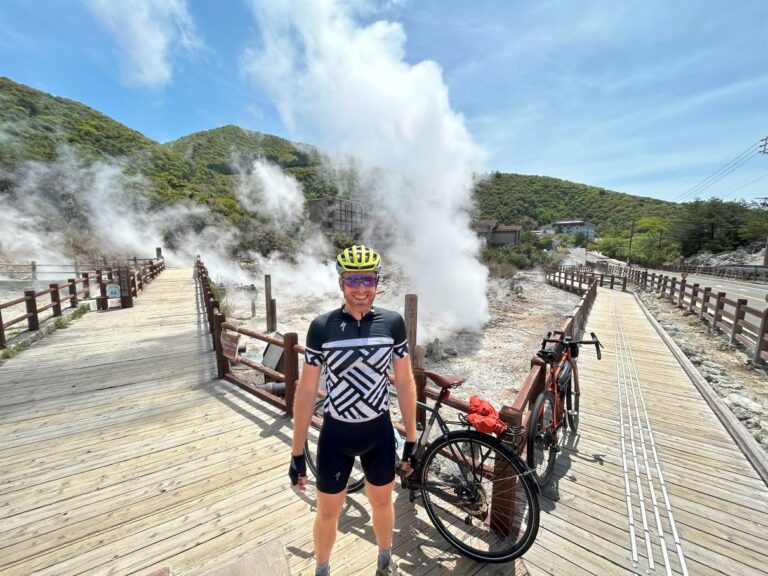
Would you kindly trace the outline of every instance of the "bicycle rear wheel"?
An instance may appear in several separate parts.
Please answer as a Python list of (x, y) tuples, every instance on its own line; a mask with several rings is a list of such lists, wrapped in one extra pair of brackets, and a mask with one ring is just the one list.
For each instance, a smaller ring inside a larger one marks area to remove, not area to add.
[(539, 525), (539, 508), (535, 482), (525, 464), (516, 453), (498, 444), (494, 437), (472, 431), (454, 431), (430, 444), (419, 467), (422, 498), (427, 512), (435, 527), (448, 542), (463, 554), (478, 561), (489, 562), (507, 562), (524, 554), (535, 540)]
[(554, 467), (557, 450), (557, 431), (554, 425), (554, 397), (551, 391), (546, 390), (538, 396), (530, 415), (528, 423), (527, 455), (527, 464), (535, 473), (539, 486), (544, 487), (550, 480)]
[[(309, 428), (304, 450), (307, 466), (317, 478), (317, 467), (316, 463), (317, 451), (317, 443), (321, 428), (312, 423)], [(356, 458), (347, 485), (347, 492), (357, 492), (363, 488), (365, 481), (364, 473), (359, 458)], [(314, 412), (314, 416), (322, 421), (324, 409), (324, 399), (318, 399), (315, 404)]]
[(579, 422), (579, 391), (575, 381), (574, 374), (571, 374), (570, 380), (568, 384), (565, 397), (566, 405), (566, 410), (568, 425), (572, 433), (577, 433)]

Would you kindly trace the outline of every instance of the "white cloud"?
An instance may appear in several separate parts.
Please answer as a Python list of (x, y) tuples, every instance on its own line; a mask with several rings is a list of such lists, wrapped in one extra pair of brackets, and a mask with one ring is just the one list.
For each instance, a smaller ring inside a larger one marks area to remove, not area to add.
[(190, 52), (200, 48), (202, 44), (197, 35), (193, 21), (187, 8), (186, 0), (122, 0), (117, 2), (109, 0), (83, 0), (98, 21), (114, 38), (119, 50), (122, 63), (122, 77), (125, 84), (158, 87), (166, 85), (171, 81), (173, 74), (173, 58), (178, 50)]

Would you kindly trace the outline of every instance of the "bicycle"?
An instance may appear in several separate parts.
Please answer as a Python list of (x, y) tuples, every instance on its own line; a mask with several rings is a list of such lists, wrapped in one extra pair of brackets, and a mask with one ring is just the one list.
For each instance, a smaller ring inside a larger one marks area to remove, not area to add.
[(551, 338), (552, 332), (547, 333), (536, 355), (547, 364), (547, 372), (544, 389), (538, 396), (530, 413), (527, 429), (527, 443), (526, 462), (534, 472), (538, 485), (542, 488), (547, 485), (553, 473), (556, 456), (559, 451), (560, 430), (569, 427), (572, 433), (577, 433), (579, 421), (579, 400), (580, 394), (577, 363), (580, 345), (587, 344), (595, 346), (597, 358), (601, 359), (601, 344), (594, 332), (590, 333), (592, 340), (573, 340), (561, 332), (555, 331), (556, 338)]
[[(441, 389), (434, 405), (418, 404), (431, 414), (417, 440), (418, 465), (407, 478), (400, 474), (401, 486), (409, 491), (409, 500), (414, 503), (419, 493), (431, 522), (444, 538), (461, 553), (475, 560), (494, 563), (507, 562), (524, 554), (535, 540), (539, 525), (538, 487), (529, 468), (509, 443), (523, 432), (522, 428), (513, 428), (498, 437), (473, 430), (465, 415), (460, 414), (458, 423), (445, 421), (440, 414), (440, 410), (451, 389), (462, 385), (464, 378), (425, 371), (426, 376)], [(305, 456), (308, 465), (315, 475), (316, 429), (305, 445)], [(353, 492), (363, 487), (362, 470), (356, 462), (347, 490)], [(428, 438), (436, 422), (440, 434), (430, 443)], [(462, 429), (450, 429), (448, 424), (460, 424)], [(400, 461), (399, 452), (394, 455), (396, 464)], [(393, 427), (395, 436), (403, 440), (398, 431)], [(319, 424), (314, 418), (313, 427)]]

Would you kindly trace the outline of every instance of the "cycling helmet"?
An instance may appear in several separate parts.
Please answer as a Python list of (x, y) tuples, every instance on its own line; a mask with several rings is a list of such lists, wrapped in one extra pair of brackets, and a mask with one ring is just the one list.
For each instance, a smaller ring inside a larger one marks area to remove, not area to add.
[(346, 249), (336, 257), (337, 262), (336, 267), (339, 274), (346, 272), (355, 272), (366, 271), (379, 272), (381, 267), (381, 258), (379, 254), (372, 249), (362, 245), (355, 245)]

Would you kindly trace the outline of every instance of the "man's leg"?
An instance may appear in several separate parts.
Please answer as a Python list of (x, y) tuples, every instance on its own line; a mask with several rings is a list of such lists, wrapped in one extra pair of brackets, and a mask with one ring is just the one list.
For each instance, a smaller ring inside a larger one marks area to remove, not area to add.
[(373, 527), (378, 545), (380, 550), (387, 550), (391, 549), (392, 545), (394, 522), (394, 509), (392, 497), (394, 481), (382, 486), (376, 486), (366, 482), (366, 492), (372, 511), (372, 515)]
[(316, 492), (317, 500), (317, 509), (313, 531), (316, 562), (320, 564), (328, 562), (335, 541), (338, 521), (339, 516), (343, 506), (346, 494), (346, 489), (341, 492), (336, 494), (329, 494), (318, 491)]

